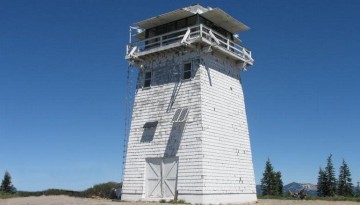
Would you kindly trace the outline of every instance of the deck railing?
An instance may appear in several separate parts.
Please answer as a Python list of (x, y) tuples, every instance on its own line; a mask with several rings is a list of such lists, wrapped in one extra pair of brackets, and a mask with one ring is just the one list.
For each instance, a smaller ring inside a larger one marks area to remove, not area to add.
[[(153, 49), (161, 48), (170, 44), (184, 42), (182, 41), (186, 40), (185, 43), (190, 42), (202, 38), (203, 41), (211, 44), (211, 45), (219, 47), (219, 48), (232, 53), (248, 62), (252, 63), (251, 51), (250, 51), (220, 34), (207, 27), (202, 24), (182, 29), (167, 33), (157, 36), (134, 42), (128, 44), (127, 51), (128, 56), (132, 55), (136, 56), (142, 52), (149, 51)], [(186, 39), (183, 38), (186, 34)]]

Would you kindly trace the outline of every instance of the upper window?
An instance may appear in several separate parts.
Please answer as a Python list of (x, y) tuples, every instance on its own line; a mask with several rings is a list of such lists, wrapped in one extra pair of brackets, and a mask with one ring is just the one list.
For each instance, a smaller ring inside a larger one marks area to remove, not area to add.
[(201, 24), (203, 24), (213, 30), (217, 32), (225, 37), (229, 38), (230, 40), (234, 40), (233, 35), (232, 33), (217, 25), (210, 21), (204, 17), (203, 16), (199, 16), (199, 20)]
[[(167, 33), (189, 27), (199, 24), (203, 24), (213, 30), (226, 37), (230, 37), (231, 40), (233, 40), (233, 34), (230, 32), (226, 30), (219, 25), (217, 25), (212, 22), (204, 17), (200, 15), (194, 15), (189, 17), (181, 19), (161, 25), (154, 27), (146, 29), (145, 34), (146, 38), (149, 38)], [(157, 40), (159, 40), (156, 38), (151, 41)], [(184, 33), (186, 32), (185, 30)]]
[(189, 62), (190, 63), (185, 63), (183, 69), (183, 79), (190, 79), (191, 77), (191, 69), (192, 71), (191, 67), (191, 63)]
[(144, 87), (150, 87), (151, 83), (152, 72), (145, 72), (144, 81)]
[(182, 29), (188, 27), (196, 25), (197, 21), (197, 15), (195, 15), (175, 21), (171, 22), (161, 25), (157, 26), (152, 28), (146, 29), (146, 34), (145, 32), (146, 38), (149, 38), (160, 35), (170, 32)]

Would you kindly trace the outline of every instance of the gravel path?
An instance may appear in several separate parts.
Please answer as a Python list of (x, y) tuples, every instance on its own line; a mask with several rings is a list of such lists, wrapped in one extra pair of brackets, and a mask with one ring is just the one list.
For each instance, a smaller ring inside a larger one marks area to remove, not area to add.
[[(114, 202), (110, 200), (98, 199), (94, 199), (80, 198), (65, 196), (42, 196), (38, 197), (26, 197), (6, 199), (0, 199), (0, 205), (160, 205), (160, 203), (156, 202)], [(319, 201), (315, 201), (281, 200), (259, 200), (258, 205), (360, 205), (360, 202), (345, 202), (337, 201), (339, 202)], [(165, 203), (161, 203), (161, 205), (169, 205)]]

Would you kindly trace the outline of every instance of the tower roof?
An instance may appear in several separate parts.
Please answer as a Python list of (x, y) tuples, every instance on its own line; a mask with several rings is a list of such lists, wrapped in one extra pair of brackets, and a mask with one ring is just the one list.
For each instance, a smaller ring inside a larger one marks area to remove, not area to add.
[(234, 18), (222, 10), (218, 8), (209, 8), (211, 7), (206, 8), (198, 4), (176, 10), (154, 17), (135, 23), (135, 25), (146, 29), (152, 28), (161, 25), (168, 23), (191, 16), (195, 14), (198, 14), (202, 16), (232, 33), (235, 33), (245, 31), (249, 29), (249, 27)]

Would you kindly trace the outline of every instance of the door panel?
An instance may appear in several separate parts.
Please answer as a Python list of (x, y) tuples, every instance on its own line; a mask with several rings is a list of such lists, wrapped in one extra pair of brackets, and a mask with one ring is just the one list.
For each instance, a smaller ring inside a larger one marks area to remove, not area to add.
[(147, 178), (146, 185), (146, 196), (152, 198), (169, 198), (175, 195), (177, 180), (178, 158), (147, 158), (146, 161), (146, 180)]
[(164, 158), (163, 165), (163, 177), (162, 175), (163, 181), (163, 197), (172, 197), (175, 195), (177, 178), (177, 174), (178, 162), (177, 158)]
[(147, 173), (146, 174), (147, 178), (146, 189), (147, 197), (155, 197), (157, 198), (162, 197), (162, 179), (161, 175), (162, 169), (162, 160), (160, 159), (153, 158), (145, 160), (147, 161), (146, 166)]

